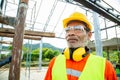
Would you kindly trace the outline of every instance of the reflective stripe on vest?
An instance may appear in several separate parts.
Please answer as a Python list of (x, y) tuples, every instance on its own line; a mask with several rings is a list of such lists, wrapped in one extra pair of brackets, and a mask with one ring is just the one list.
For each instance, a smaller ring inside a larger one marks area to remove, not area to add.
[(81, 74), (81, 72), (79, 71), (68, 68), (67, 69), (67, 74), (70, 75), (77, 77), (79, 77)]
[(105, 59), (97, 56), (95, 56), (91, 54), (89, 57), (83, 70), (82, 73), (79, 73), (79, 71), (72, 69), (71, 69), (73, 73), (70, 72), (70, 69), (66, 69), (66, 59), (64, 55), (59, 55), (56, 59), (52, 69), (52, 80), (67, 80), (67, 74), (72, 74), (70, 75), (77, 76), (77, 78), (79, 74), (79, 79), (77, 80), (104, 80), (104, 76), (105, 64)]

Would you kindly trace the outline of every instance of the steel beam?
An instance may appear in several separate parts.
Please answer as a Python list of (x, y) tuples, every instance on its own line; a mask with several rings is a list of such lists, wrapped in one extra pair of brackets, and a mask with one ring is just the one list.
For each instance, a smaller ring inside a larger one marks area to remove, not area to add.
[(119, 26), (120, 24), (120, 18), (118, 17), (120, 14), (118, 15), (116, 15), (109, 11), (108, 8), (106, 8), (101, 5), (97, 4), (96, 2), (92, 2), (92, 0), (73, 0), (79, 3), (84, 5), (86, 7), (93, 10), (94, 11), (98, 13), (108, 19), (118, 24)]

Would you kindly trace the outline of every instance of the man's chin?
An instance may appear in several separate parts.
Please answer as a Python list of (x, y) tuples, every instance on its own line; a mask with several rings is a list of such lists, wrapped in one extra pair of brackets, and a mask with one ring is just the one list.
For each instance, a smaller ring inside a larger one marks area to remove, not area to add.
[(86, 46), (84, 44), (74, 43), (68, 43), (68, 47), (73, 48), (84, 47)]
[(75, 48), (80, 47), (78, 44), (70, 43), (68, 43), (68, 47), (71, 48)]

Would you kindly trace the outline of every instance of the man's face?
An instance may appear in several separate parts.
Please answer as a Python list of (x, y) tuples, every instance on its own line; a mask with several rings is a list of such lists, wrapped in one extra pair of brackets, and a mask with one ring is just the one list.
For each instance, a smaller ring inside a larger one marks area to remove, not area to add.
[(66, 37), (65, 37), (67, 41), (68, 47), (73, 48), (81, 47), (85, 47), (90, 39), (92, 34), (91, 32), (86, 32), (85, 28), (86, 28), (84, 24), (80, 22), (71, 22), (71, 24), (70, 22), (65, 30), (66, 30)]

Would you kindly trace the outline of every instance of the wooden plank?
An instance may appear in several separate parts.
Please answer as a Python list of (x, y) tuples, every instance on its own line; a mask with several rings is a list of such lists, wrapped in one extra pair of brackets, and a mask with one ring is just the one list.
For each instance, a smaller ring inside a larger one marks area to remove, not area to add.
[(16, 25), (17, 19), (18, 18), (13, 17), (0, 15), (0, 23), (12, 26), (14, 27)]
[(39, 36), (34, 36), (28, 35), (24, 35), (25, 40), (26, 39), (37, 40), (41, 40), (41, 37)]
[[(23, 34), (28, 35), (35, 36), (48, 37), (55, 37), (55, 33), (46, 32), (34, 31), (25, 30), (25, 33)], [(0, 32), (5, 33), (10, 33), (14, 34), (15, 30), (10, 28), (0, 28)]]
[(15, 31), (13, 30), (15, 29), (8, 28), (0, 28), (0, 32), (3, 33), (13, 33), (13, 35)]
[(14, 34), (7, 34), (9, 33), (5, 34), (7, 33), (1, 33), (0, 31), (0, 36), (5, 37), (13, 38), (14, 36)]
[(28, 4), (28, 1), (30, 0), (21, 0), (21, 3), (24, 3)]
[(25, 35), (31, 35), (44, 37), (55, 37), (55, 33), (45, 32), (34, 31), (30, 31), (26, 30), (25, 33)]
[[(28, 39), (35, 40), (41, 40), (41, 36), (34, 36), (28, 35), (24, 35), (24, 39)], [(5, 37), (13, 38), (14, 36), (14, 34), (8, 33), (1, 33), (0, 31), (0, 36)]]
[(28, 0), (20, 0), (20, 3), (17, 18), (18, 16), (18, 22), (15, 28), (15, 32), (13, 40), (12, 56), (12, 59), (10, 65), (9, 76), (9, 80), (20, 80), (20, 76), (21, 62), (22, 48), (24, 36), (24, 28), (26, 16), (28, 6), (27, 3), (28, 5)]
[(12, 44), (12, 42), (4, 41), (0, 41), (1, 44)]

